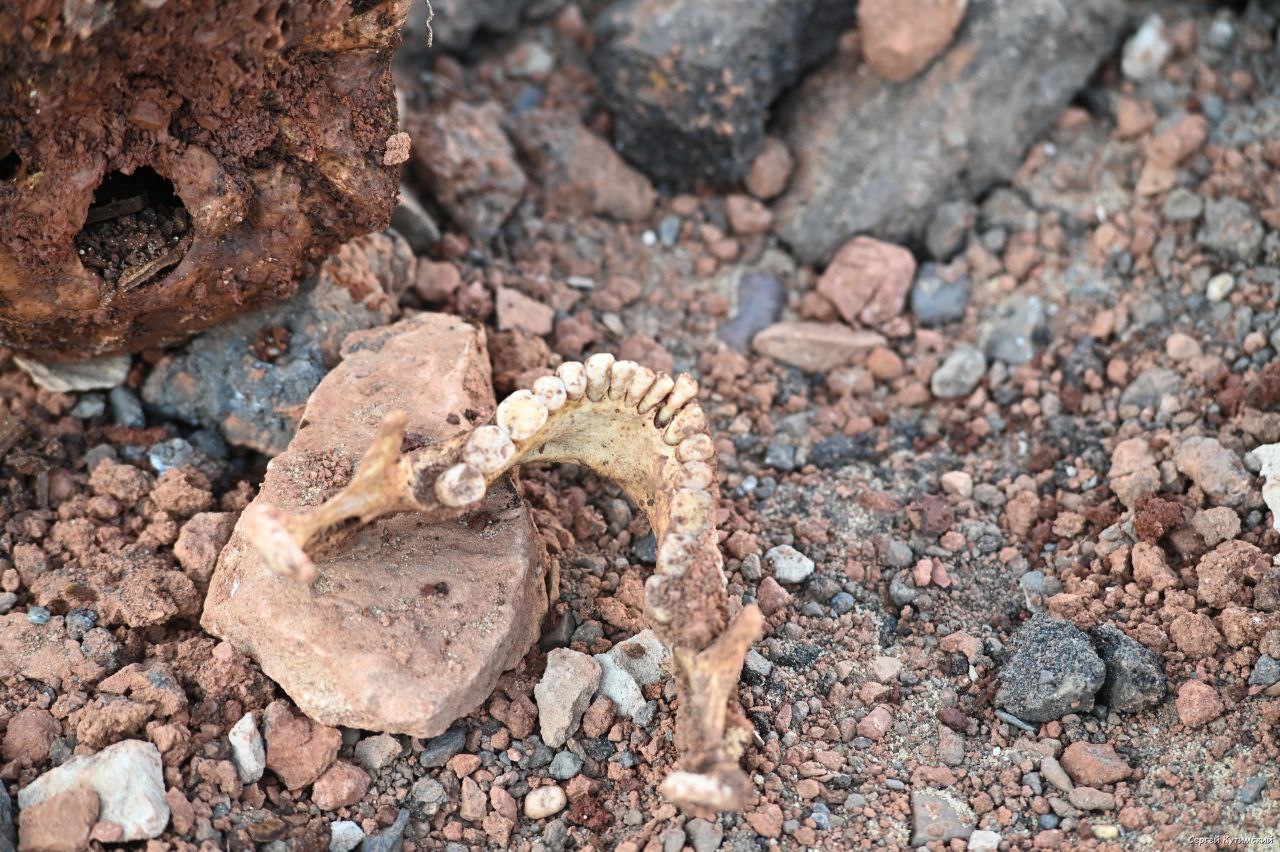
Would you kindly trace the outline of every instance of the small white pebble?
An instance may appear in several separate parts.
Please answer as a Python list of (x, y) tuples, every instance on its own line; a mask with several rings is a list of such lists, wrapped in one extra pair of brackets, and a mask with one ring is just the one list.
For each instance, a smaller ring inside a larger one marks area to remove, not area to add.
[(1234, 277), (1228, 273), (1222, 273), (1212, 277), (1208, 282), (1206, 288), (1206, 297), (1209, 301), (1214, 303), (1223, 301), (1232, 291), (1234, 287)]
[(542, 819), (553, 815), (561, 811), (567, 805), (567, 796), (563, 789), (556, 785), (538, 787), (527, 795), (524, 801), (524, 809), (525, 815), (532, 819)]

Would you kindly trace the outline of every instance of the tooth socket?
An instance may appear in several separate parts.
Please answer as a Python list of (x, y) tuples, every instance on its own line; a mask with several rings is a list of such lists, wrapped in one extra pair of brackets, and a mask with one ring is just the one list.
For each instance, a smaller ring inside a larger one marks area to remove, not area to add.
[(462, 452), (462, 460), (484, 473), (495, 473), (503, 469), (516, 452), (516, 447), (507, 433), (502, 427), (492, 424), (487, 424), (476, 428), (468, 437)]
[(708, 433), (708, 428), (704, 412), (698, 402), (690, 402), (678, 411), (664, 432), (664, 442), (670, 446), (677, 446), (684, 440), (697, 434)]
[(586, 396), (592, 401), (599, 401), (604, 398), (609, 388), (612, 367), (615, 359), (613, 355), (606, 353), (599, 353), (587, 359), (585, 366), (587, 381)]
[(637, 409), (639, 413), (646, 414), (664, 402), (674, 386), (676, 380), (664, 373), (659, 373), (650, 387), (639, 402)]
[(535, 380), (532, 390), (534, 394), (543, 404), (549, 412), (554, 412), (563, 407), (567, 399), (567, 393), (565, 384), (560, 378), (553, 376), (545, 376)]
[(639, 365), (635, 361), (619, 360), (614, 362), (611, 368), (611, 372), (608, 396), (611, 400), (623, 400), (630, 386), (632, 380)]
[(496, 417), (498, 425), (505, 429), (514, 441), (523, 441), (533, 436), (546, 423), (548, 416), (547, 408), (528, 389), (521, 389), (511, 394), (498, 406)]
[(660, 427), (664, 427), (686, 403), (695, 398), (699, 389), (698, 383), (689, 374), (680, 374), (676, 379), (670, 394), (659, 410), (654, 422)]
[(682, 440), (676, 447), (676, 458), (682, 462), (700, 461), (707, 462), (713, 458), (715, 450), (712, 438), (705, 433), (696, 434)]
[(582, 363), (574, 361), (562, 363), (556, 370), (557, 377), (561, 379), (564, 384), (568, 399), (581, 399), (586, 392), (587, 384), (585, 369)]
[(435, 481), (435, 492), (438, 499), (443, 505), (456, 508), (464, 507), (479, 502), (485, 494), (486, 484), (484, 477), (480, 470), (471, 464), (464, 463), (448, 468)]

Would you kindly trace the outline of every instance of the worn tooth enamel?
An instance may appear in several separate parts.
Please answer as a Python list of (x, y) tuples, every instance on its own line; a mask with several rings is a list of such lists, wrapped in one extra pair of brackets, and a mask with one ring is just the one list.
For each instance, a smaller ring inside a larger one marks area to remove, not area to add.
[(710, 493), (704, 490), (679, 489), (672, 496), (670, 507), (670, 531), (680, 533), (696, 533), (707, 527), (713, 522), (712, 513), (712, 501)]
[(483, 474), (478, 468), (470, 464), (462, 463), (453, 466), (444, 471), (435, 482), (435, 493), (441, 503), (450, 507), (462, 507), (479, 502), (485, 494), (486, 484)]
[(586, 396), (593, 401), (600, 401), (605, 395), (609, 387), (611, 376), (611, 370), (615, 360), (613, 355), (606, 353), (599, 353), (588, 358), (585, 364), (587, 381)]
[(659, 548), (656, 565), (657, 571), (664, 576), (683, 576), (690, 564), (699, 545), (699, 540), (697, 536), (681, 533), (669, 533), (664, 538)]
[(585, 393), (587, 384), (585, 369), (582, 363), (574, 361), (570, 361), (561, 364), (556, 371), (556, 375), (563, 381), (568, 399), (581, 399)]
[(498, 425), (505, 429), (514, 441), (523, 441), (535, 434), (547, 421), (548, 411), (545, 405), (530, 390), (522, 389), (512, 393), (498, 406), (496, 417)]
[(516, 449), (510, 437), (504, 429), (497, 425), (487, 424), (476, 428), (468, 437), (462, 451), (462, 460), (485, 473), (494, 473), (502, 470), (515, 453)]
[(693, 435), (682, 440), (676, 447), (676, 458), (682, 462), (699, 461), (709, 461), (714, 455), (714, 443), (709, 434), (704, 433)]
[(708, 432), (705, 415), (700, 405), (696, 402), (690, 402), (678, 411), (666, 429), (663, 436), (665, 443), (671, 446), (677, 446), (684, 440), (694, 435)]
[(684, 405), (696, 397), (699, 387), (697, 381), (687, 374), (682, 373), (676, 379), (672, 390), (655, 418), (655, 423), (659, 426), (665, 426)]
[(562, 408), (568, 398), (565, 384), (560, 378), (553, 376), (543, 376), (534, 381), (532, 390), (534, 394), (543, 404), (549, 412), (554, 412)]
[(706, 462), (698, 460), (690, 460), (681, 465), (678, 481), (678, 487), (699, 490), (709, 490), (714, 480), (714, 471)]
[(611, 400), (620, 400), (624, 399), (636, 371), (639, 366), (636, 362), (627, 360), (617, 360), (612, 364), (608, 395)]
[(651, 618), (656, 622), (662, 624), (669, 624), (672, 620), (672, 615), (666, 607), (666, 599), (667, 593), (665, 587), (667, 582), (666, 578), (657, 574), (652, 574), (644, 583), (646, 607)]
[(634, 374), (629, 388), (626, 394), (626, 400), (634, 404), (638, 404), (648, 391), (655, 381), (657, 374), (649, 368), (642, 366), (638, 366)]
[(641, 399), (637, 407), (639, 413), (645, 414), (663, 402), (674, 387), (675, 380), (665, 373), (659, 373), (651, 386)]

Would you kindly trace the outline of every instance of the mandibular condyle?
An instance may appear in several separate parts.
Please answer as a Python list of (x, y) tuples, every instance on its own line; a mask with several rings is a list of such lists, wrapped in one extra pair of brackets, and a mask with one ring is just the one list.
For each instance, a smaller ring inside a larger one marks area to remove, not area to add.
[(746, 652), (759, 635), (764, 621), (758, 606), (747, 604), (732, 618), (715, 522), (718, 502), (714, 446), (697, 394), (698, 383), (685, 373), (674, 378), (609, 354), (596, 354), (583, 363), (567, 362), (529, 388), (515, 391), (497, 407), (494, 421), (436, 445), (402, 453), (405, 414), (389, 414), (347, 486), (324, 503), (293, 514), (259, 503), (245, 511), (244, 528), (270, 569), (301, 582), (313, 583), (318, 573), (310, 556), (351, 529), (389, 513), (413, 511), (441, 519), (459, 516), (481, 501), (490, 485), (523, 463), (578, 463), (616, 482), (646, 514), (659, 544), (655, 570), (645, 583), (644, 613), (656, 635), (672, 649), (677, 687), (676, 743), (681, 767), (663, 781), (659, 792), (678, 805), (741, 811), (753, 789), (739, 762), (754, 733), (737, 700), (737, 688)]

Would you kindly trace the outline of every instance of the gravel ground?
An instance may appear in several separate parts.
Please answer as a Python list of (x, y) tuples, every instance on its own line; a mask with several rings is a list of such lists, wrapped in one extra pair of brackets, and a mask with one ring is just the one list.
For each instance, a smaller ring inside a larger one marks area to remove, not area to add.
[[(6, 353), (0, 358), (0, 412), (23, 423), (0, 460), (0, 703), (4, 785), (13, 795), (56, 766), (128, 739), (154, 743), (163, 769), (150, 781), (172, 816), (146, 849), (393, 849), (567, 849), (942, 848), (1173, 847), (1207, 835), (1280, 839), (1274, 724), (1280, 719), (1280, 540), (1263, 499), (1259, 446), (1280, 440), (1280, 75), (1273, 16), (1178, 5), (1114, 53), (1027, 154), (1013, 179), (976, 198), (947, 199), (917, 243), (845, 245), (824, 273), (798, 262), (775, 234), (768, 202), (791, 169), (785, 147), (773, 136), (742, 187), (681, 193), (654, 186), (599, 142), (610, 131), (586, 56), (593, 34), (573, 7), (452, 59), (401, 71), (418, 185), (444, 228), (436, 242), (424, 217), (400, 228), (421, 259), (400, 309), (455, 312), (485, 325), (499, 394), (594, 350), (697, 375), (717, 439), (729, 594), (759, 602), (769, 621), (742, 674), (741, 701), (759, 736), (744, 761), (760, 796), (744, 814), (681, 814), (654, 791), (674, 762), (671, 677), (642, 686), (643, 710), (630, 718), (609, 698), (592, 698), (577, 729), (556, 749), (540, 739), (534, 689), (555, 646), (599, 655), (643, 629), (639, 589), (655, 557), (647, 523), (614, 486), (573, 468), (523, 471), (519, 483), (562, 574), (543, 637), (479, 709), (431, 741), (322, 728), (301, 719), (251, 660), (197, 627), (213, 557), (262, 475), (266, 458), (140, 405), (138, 393), (164, 352), (144, 352), (111, 393), (39, 391)], [(1146, 80), (1140, 64), (1143, 39), (1158, 39), (1169, 55)], [(104, 810), (71, 848), (113, 841)], [(264, 714), (268, 756), (254, 758)], [(62, 823), (78, 803), (60, 799)]]

